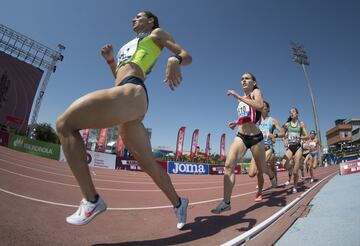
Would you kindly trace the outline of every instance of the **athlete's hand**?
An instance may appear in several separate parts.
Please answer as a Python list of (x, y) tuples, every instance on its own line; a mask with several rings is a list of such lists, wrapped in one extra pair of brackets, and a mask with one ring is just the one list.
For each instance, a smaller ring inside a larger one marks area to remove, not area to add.
[(230, 126), (228, 127), (232, 129), (232, 130), (236, 127), (237, 123), (236, 121), (232, 121), (230, 122), (229, 122), (228, 126)]
[(101, 54), (105, 60), (110, 61), (108, 60), (114, 59), (114, 50), (111, 44), (108, 44), (104, 45), (101, 49)]
[(232, 90), (228, 90), (227, 95), (229, 96), (233, 96), (237, 99), (239, 100), (240, 96), (236, 91)]
[(181, 67), (179, 63), (179, 60), (175, 57), (170, 57), (168, 60), (167, 66), (166, 69), (166, 77), (164, 81), (164, 82), (168, 84), (171, 89), (171, 90), (175, 90), (177, 86), (181, 83), (182, 79), (181, 71)]

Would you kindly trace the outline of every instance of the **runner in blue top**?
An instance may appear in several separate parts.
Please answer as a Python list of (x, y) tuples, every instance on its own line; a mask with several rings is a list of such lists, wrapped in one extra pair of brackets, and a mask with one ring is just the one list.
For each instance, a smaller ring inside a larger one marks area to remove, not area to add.
[[(274, 155), (275, 152), (273, 146), (273, 141), (277, 138), (282, 138), (284, 135), (284, 130), (276, 119), (268, 115), (270, 111), (270, 106), (268, 102), (264, 101), (264, 107), (263, 107), (261, 119), (259, 123), (259, 127), (263, 135), (264, 139), (263, 139), (265, 147), (265, 153), (266, 163), (269, 163), (271, 169), (275, 175), (276, 181), (277, 184), (277, 174), (274, 159)], [(252, 158), (250, 165), (249, 172), (249, 176), (253, 178), (256, 174), (258, 178), (258, 187), (263, 186), (263, 180), (259, 176), (260, 174), (257, 169), (254, 158)], [(255, 201), (262, 201), (262, 195), (260, 194), (255, 199)], [(275, 128), (279, 133), (274, 133)]]

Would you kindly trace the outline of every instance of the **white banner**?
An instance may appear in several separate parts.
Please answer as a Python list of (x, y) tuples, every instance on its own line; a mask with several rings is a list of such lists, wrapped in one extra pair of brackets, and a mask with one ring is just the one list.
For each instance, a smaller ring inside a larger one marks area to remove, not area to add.
[(99, 152), (87, 151), (87, 158), (88, 164), (89, 166), (105, 168), (111, 169), (115, 169), (116, 161), (116, 155), (104, 153)]
[[(96, 167), (112, 169), (115, 169), (116, 163), (116, 155), (98, 152), (91, 151), (87, 151), (87, 161), (89, 166)], [(66, 162), (65, 157), (61, 148), (60, 152), (60, 156), (59, 160)]]

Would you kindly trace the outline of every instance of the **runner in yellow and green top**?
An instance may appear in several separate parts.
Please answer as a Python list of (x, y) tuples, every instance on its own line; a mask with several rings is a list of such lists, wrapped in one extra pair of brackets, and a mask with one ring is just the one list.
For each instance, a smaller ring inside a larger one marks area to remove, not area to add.
[(285, 157), (288, 162), (293, 158), (294, 160), (293, 177), (294, 175), (294, 186), (292, 190), (293, 194), (297, 192), (297, 185), (299, 178), (298, 172), (299, 170), (300, 160), (302, 157), (301, 139), (307, 139), (307, 131), (304, 123), (298, 119), (298, 110), (294, 107), (290, 109), (290, 115), (287, 122), (284, 126), (286, 132), (287, 138), (288, 148), (285, 153)]

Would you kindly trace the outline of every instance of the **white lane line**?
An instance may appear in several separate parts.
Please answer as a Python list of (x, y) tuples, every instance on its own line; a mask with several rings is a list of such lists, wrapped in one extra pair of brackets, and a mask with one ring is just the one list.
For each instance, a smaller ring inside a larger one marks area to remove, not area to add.
[[(0, 188), (0, 191), (11, 195), (29, 200), (47, 204), (60, 206), (67, 207), (78, 207), (78, 205), (74, 205), (55, 202), (39, 199), (19, 194)], [(143, 207), (131, 208), (133, 207), (123, 208), (120, 207), (116, 208), (108, 208), (108, 210), (120, 211), (141, 210), (150, 210), (168, 208), (172, 208), (172, 206), (170, 205), (166, 205), (162, 206)], [(195, 205), (200, 204), (209, 203), (222, 200), (224, 198), (220, 197), (222, 198), (218, 198), (209, 200), (200, 201), (191, 203), (188, 204), (191, 205)], [(258, 191), (255, 191), (251, 192), (243, 193), (231, 196), (231, 198), (236, 198), (252, 194), (257, 192)], [(317, 186), (318, 183), (313, 186)], [(331, 173), (328, 177), (332, 175)], [(319, 182), (319, 183), (323, 181), (324, 179), (323, 180)]]
[[(62, 163), (59, 161), (55, 164), (51, 164), (51, 166), (46, 162), (42, 162), (44, 163), (39, 162), (33, 163), (35, 162), (29, 162), (28, 160), (19, 158), (15, 158), (11, 155), (4, 153), (9, 157), (6, 161), (19, 161), (26, 164), (31, 164), (34, 169), (34, 165), (36, 165), (36, 167), (40, 167), (55, 171), (65, 171), (68, 173), (72, 171), (68, 168), (68, 164), (66, 162)], [(125, 175), (127, 176), (112, 174), (114, 175), (100, 174), (96, 174), (96, 176), (108, 177), (123, 178), (134, 180), (135, 179), (144, 179), (148, 180), (152, 179), (149, 176), (143, 175), (143, 177), (137, 177), (135, 173), (133, 172), (129, 175)], [(94, 170), (92, 171), (100, 171), (101, 169), (101, 172), (106, 171), (113, 171), (115, 170), (100, 168), (92, 167), (90, 168)], [(5, 159), (0, 159), (0, 160), (4, 160)]]
[[(34, 177), (22, 174), (15, 172), (2, 168), (0, 168), (0, 171), (2, 171), (26, 178), (38, 181), (54, 184), (66, 186), (75, 187), (80, 188), (78, 187), (80, 186), (71, 184), (53, 181)], [(108, 188), (98, 187), (95, 189), (100, 190), (110, 191), (131, 192), (161, 192), (161, 190), (159, 189), (151, 189), (153, 190), (147, 189), (126, 189)], [(209, 190), (223, 188), (223, 186), (212, 186), (214, 187), (195, 188), (179, 189), (181, 188), (175, 190), (179, 191), (192, 191)], [(255, 184), (255, 182), (251, 182), (253, 183), (247, 183), (239, 184), (235, 185), (236, 187), (251, 184)]]
[[(25, 168), (36, 171), (54, 175), (67, 177), (71, 178), (75, 177), (73, 175), (69, 175), (51, 172), (43, 170), (22, 165), (10, 162), (11, 161), (5, 160), (0, 158), (0, 161), (3, 161), (12, 165), (13, 165)], [(147, 182), (127, 181), (115, 180), (101, 179), (93, 178), (94, 181), (100, 181), (116, 183), (120, 183), (137, 184), (148, 184), (152, 185), (155, 183), (153, 182)], [(185, 184), (188, 185), (193, 184), (197, 185), (202, 184), (213, 184), (214, 182), (215, 181), (210, 181), (208, 182), (173, 182), (173, 185)]]
[(282, 216), (290, 209), (294, 206), (310, 192), (322, 182), (338, 172), (338, 171), (335, 172), (330, 174), (312, 186), (310, 189), (303, 193), (295, 199), (290, 203), (280, 210), (267, 219), (262, 222), (258, 225), (254, 227), (250, 230), (228, 241), (221, 245), (222, 246), (234, 246), (239, 245), (250, 240), (251, 238), (264, 230), (266, 230), (268, 227)]
[[(11, 195), (29, 200), (47, 204), (66, 207), (78, 207), (78, 205), (74, 205), (55, 202), (39, 199), (23, 195), (16, 193), (0, 188), (0, 191)], [(173, 206), (171, 205), (164, 205), (162, 206), (142, 207), (132, 207), (124, 208), (118, 207), (116, 208), (112, 207), (106, 209), (108, 210), (120, 211), (139, 210), (149, 210), (158, 209), (169, 208), (173, 208)], [(224, 198), (218, 198), (214, 199), (202, 201), (197, 202), (189, 203), (189, 205), (195, 205), (199, 204), (210, 203), (216, 201), (222, 200)], [(234, 198), (239, 197), (251, 194), (257, 192), (255, 191), (253, 192), (245, 193), (236, 195), (231, 197)]]

